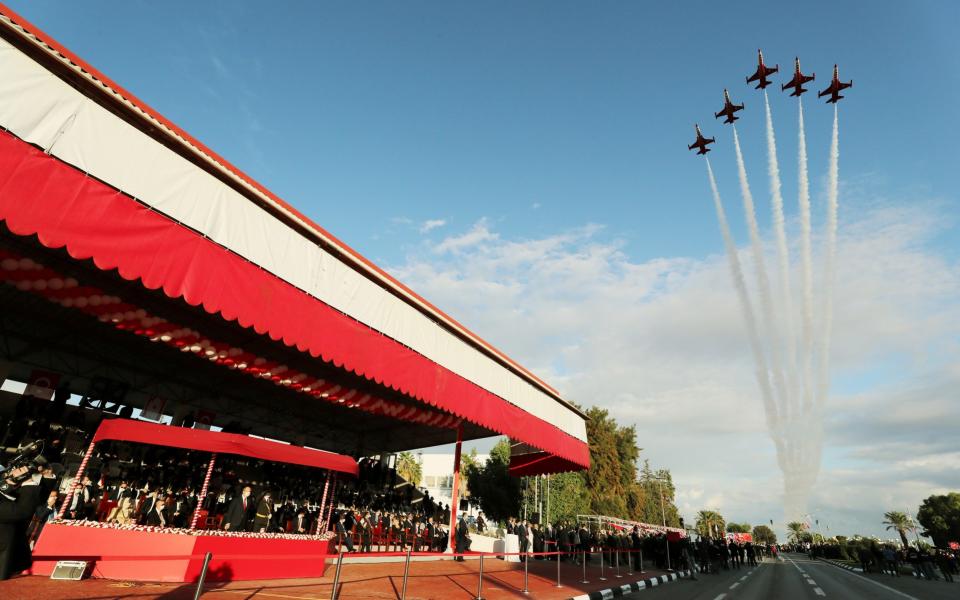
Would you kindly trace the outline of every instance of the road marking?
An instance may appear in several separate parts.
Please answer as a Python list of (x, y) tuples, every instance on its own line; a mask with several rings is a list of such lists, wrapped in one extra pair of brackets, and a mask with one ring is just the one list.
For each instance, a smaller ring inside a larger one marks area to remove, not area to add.
[(815, 587), (813, 591), (818, 595), (821, 596), (826, 596), (825, 592), (820, 588), (819, 587)]
[(807, 581), (810, 585), (816, 585), (816, 582), (813, 580), (808, 578)]
[(749, 574), (747, 575), (745, 575), (742, 577), (740, 579), (741, 582), (745, 580)]
[(727, 594), (725, 593), (723, 593), (719, 595), (713, 600), (723, 600), (726, 596)]
[(728, 588), (732, 590), (733, 589), (740, 585), (739, 582), (735, 582)]
[(912, 600), (919, 600), (919, 599), (883, 584), (872, 579), (851, 571), (839, 567), (830, 563), (826, 563), (843, 572), (862, 579), (887, 590), (899, 596)]

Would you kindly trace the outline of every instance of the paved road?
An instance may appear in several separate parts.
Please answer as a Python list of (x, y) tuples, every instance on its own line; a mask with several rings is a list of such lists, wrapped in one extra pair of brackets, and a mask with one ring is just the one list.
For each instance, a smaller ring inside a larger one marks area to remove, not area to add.
[(804, 555), (788, 554), (777, 560), (767, 559), (759, 567), (725, 571), (717, 575), (700, 574), (697, 581), (683, 580), (659, 587), (639, 592), (627, 597), (633, 599), (660, 597), (673, 600), (819, 600), (823, 598), (842, 600), (852, 599), (889, 600), (957, 600), (960, 596), (960, 583), (930, 582), (907, 577), (896, 578), (880, 575), (864, 575), (848, 571), (820, 561), (812, 561)]

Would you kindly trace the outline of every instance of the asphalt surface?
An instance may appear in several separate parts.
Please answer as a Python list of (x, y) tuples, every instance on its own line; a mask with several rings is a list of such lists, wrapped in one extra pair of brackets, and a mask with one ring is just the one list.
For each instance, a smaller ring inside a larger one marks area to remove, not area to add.
[(960, 600), (960, 583), (948, 583), (941, 581), (925, 581), (906, 576), (897, 578), (887, 575), (854, 573), (821, 561), (813, 561), (801, 554), (786, 554), (777, 559), (767, 559), (757, 567), (734, 569), (715, 575), (699, 573), (697, 582), (685, 579), (662, 586), (625, 596), (632, 599), (655, 597), (683, 600), (820, 600), (821, 598), (886, 600)]

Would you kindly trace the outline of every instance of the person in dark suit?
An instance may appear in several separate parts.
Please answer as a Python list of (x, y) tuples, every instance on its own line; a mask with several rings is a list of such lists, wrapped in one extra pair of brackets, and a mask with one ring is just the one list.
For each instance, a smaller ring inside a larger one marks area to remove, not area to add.
[[(525, 520), (515, 526), (514, 530), (519, 539), (519, 550), (521, 553), (525, 553), (529, 551), (529, 531), (528, 522)], [(524, 554), (520, 556), (520, 560), (525, 562), (528, 557)]]
[(345, 516), (341, 513), (337, 521), (334, 531), (337, 537), (339, 551), (342, 552), (343, 545), (346, 545), (349, 552), (355, 552), (355, 549), (353, 545), (351, 532), (346, 529), (345, 522)]
[(149, 526), (169, 527), (173, 526), (173, 516), (167, 506), (166, 498), (158, 497), (154, 503), (151, 511), (145, 516), (145, 524)]
[[(23, 483), (13, 495), (0, 494), (0, 580), (6, 580), (13, 574), (28, 568), (32, 562), (28, 541), (27, 530), (33, 514), (41, 502), (39, 481), (40, 477), (38, 473), (34, 478)], [(29, 471), (28, 467), (21, 467), (10, 472), (10, 478), (18, 477)]]
[(363, 514), (360, 519), (357, 525), (360, 536), (361, 552), (371, 552), (371, 542), (373, 533), (373, 529), (369, 518), (369, 514)]
[(427, 540), (428, 540), (429, 546), (428, 550), (433, 551), (437, 551), (438, 543), (438, 529), (435, 523), (435, 518), (430, 517), (425, 527)]
[(470, 544), (469, 531), (467, 523), (462, 513), (457, 524), (455, 534), (455, 553), (459, 555), (454, 560), (462, 562), (465, 560), (462, 554), (469, 550)]
[(408, 514), (401, 524), (402, 530), (402, 542), (404, 550), (408, 545), (412, 545), (415, 534), (415, 527), (413, 521), (412, 514)]
[(309, 513), (309, 509), (305, 507), (301, 507), (293, 518), (292, 521), (292, 532), (298, 534), (310, 534), (312, 530), (313, 521)]
[(253, 502), (251, 498), (252, 488), (249, 486), (244, 486), (240, 495), (234, 498), (229, 505), (223, 519), (223, 529), (230, 531), (246, 531), (249, 522), (251, 514), (254, 509)]

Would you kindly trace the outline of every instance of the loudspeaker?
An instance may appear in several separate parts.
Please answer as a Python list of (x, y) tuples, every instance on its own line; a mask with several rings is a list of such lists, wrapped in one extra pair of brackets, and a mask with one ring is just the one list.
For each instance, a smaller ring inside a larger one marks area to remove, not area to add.
[(81, 580), (86, 574), (87, 569), (90, 563), (83, 561), (64, 561), (62, 560), (57, 562), (55, 567), (51, 574), (50, 578), (60, 580)]

